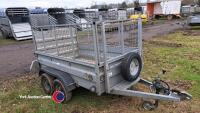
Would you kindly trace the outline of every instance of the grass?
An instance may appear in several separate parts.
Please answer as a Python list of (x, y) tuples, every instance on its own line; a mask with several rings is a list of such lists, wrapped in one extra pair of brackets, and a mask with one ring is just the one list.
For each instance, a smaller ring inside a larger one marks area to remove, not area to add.
[(28, 75), (17, 79), (4, 82), (0, 86), (0, 113), (10, 113), (8, 112), (17, 113), (79, 113), (162, 113), (176, 113), (180, 112), (187, 113), (200, 113), (199, 105), (200, 107), (200, 42), (200, 36), (189, 36), (182, 32), (178, 32), (173, 34), (172, 34), (144, 42), (144, 67), (142, 72), (142, 76), (147, 79), (152, 80), (162, 69), (166, 69), (167, 71), (166, 75), (162, 76), (162, 78), (169, 82), (171, 86), (175, 88), (179, 88), (185, 90), (189, 92), (193, 95), (193, 100), (190, 102), (183, 102), (179, 103), (171, 102), (161, 102), (159, 108), (154, 111), (145, 111), (141, 109), (140, 105), (142, 101), (140, 98), (118, 96), (108, 95), (105, 94), (100, 97), (93, 93), (81, 88), (79, 88), (73, 92), (73, 97), (71, 101), (67, 104), (60, 105), (62, 104), (57, 105), (50, 99), (43, 100), (33, 99), (20, 99), (18, 95), (45, 95), (40, 87), (40, 80), (37, 76), (33, 75)]
[[(146, 59), (145, 57), (147, 64), (146, 62), (145, 68), (151, 69), (153, 69), (149, 67), (149, 63), (154, 63), (156, 64), (152, 64), (155, 71), (156, 69), (160, 71), (162, 67), (169, 71), (168, 72), (165, 78), (165, 79), (169, 79), (169, 81), (178, 80), (187, 82), (192, 84), (191, 88), (189, 90), (190, 93), (196, 98), (200, 99), (200, 61), (199, 63), (200, 57), (200, 36), (184, 36), (182, 32), (178, 32), (180, 33), (172, 34), (170, 35), (165, 38), (161, 38), (153, 40), (150, 42), (151, 44), (146, 43), (146, 44), (149, 48), (145, 48), (146, 54), (145, 52)], [(149, 73), (146, 71), (144, 71), (144, 75), (145, 74)], [(148, 53), (150, 47), (151, 48), (151, 52), (149, 52)], [(155, 74), (154, 71), (149, 70), (154, 74)]]
[(18, 41), (16, 41), (12, 39), (4, 39), (0, 38), (0, 45), (6, 45), (10, 44), (14, 44)]
[(0, 46), (10, 45), (15, 44), (21, 44), (33, 42), (31, 40), (19, 41), (17, 41), (13, 39), (4, 39), (0, 37)]

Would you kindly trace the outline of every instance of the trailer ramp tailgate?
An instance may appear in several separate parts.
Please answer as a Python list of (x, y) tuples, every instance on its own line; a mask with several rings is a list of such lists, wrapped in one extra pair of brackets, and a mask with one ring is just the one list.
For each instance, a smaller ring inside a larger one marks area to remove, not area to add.
[(16, 40), (21, 40), (32, 39), (32, 34), (31, 27), (29, 23), (18, 23), (16, 24), (12, 24), (13, 31), (15, 36), (14, 36)]

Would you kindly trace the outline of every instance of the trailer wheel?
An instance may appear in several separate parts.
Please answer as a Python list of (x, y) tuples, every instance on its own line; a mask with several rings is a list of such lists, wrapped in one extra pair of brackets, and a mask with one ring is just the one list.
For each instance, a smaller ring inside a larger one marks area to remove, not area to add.
[(64, 95), (64, 101), (60, 102), (63, 103), (67, 103), (70, 99), (71, 101), (72, 96), (72, 92), (71, 91), (67, 91), (67, 88), (64, 87), (64, 85), (60, 80), (56, 79), (55, 79), (53, 83), (54, 83), (55, 92), (56, 91), (61, 91)]
[(0, 28), (0, 39), (4, 38), (2, 30)]
[(54, 88), (53, 83), (53, 78), (50, 76), (44, 73), (41, 75), (41, 85), (43, 89), (46, 94), (51, 95), (53, 93), (54, 89), (53, 86)]
[(121, 68), (122, 76), (123, 76), (125, 80), (133, 82), (131, 81), (133, 81), (137, 79), (139, 79), (137, 78), (141, 75), (140, 74), (142, 67), (142, 61), (140, 55), (136, 53), (130, 53), (126, 55), (122, 62)]
[(173, 19), (173, 15), (168, 15), (167, 18), (168, 20), (172, 20)]
[(5, 32), (1, 29), (0, 30), (0, 38), (4, 38), (3, 39), (7, 38), (7, 36)]

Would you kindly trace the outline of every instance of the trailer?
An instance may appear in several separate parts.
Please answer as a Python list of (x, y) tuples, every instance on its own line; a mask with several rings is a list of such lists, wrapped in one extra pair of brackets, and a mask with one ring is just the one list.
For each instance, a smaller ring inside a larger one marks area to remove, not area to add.
[(39, 9), (31, 9), (31, 13), (30, 11), (31, 15), (30, 13), (31, 24), (38, 25), (50, 25), (56, 23), (55, 21), (57, 21), (49, 15), (48, 14), (47, 9), (37, 8)]
[[(65, 8), (50, 8), (44, 9), (38, 8), (40, 9), (32, 9), (31, 12), (31, 16), (30, 14), (31, 20), (31, 24), (35, 26), (39, 26), (52, 25), (69, 24), (72, 24), (81, 23), (81, 18), (80, 18), (74, 14), (72, 12), (74, 11), (63, 9)], [(77, 26), (79, 25), (75, 26), (73, 26), (79, 29), (80, 30), (82, 30), (83, 26)]]
[(5, 38), (10, 37), (14, 37), (16, 41), (17, 40), (23, 40), (32, 39), (32, 34), (31, 27), (29, 19), (29, 10), (27, 8), (23, 7), (9, 7), (11, 8), (1, 9), (0, 12), (0, 30), (4, 36)]
[(66, 24), (65, 14), (65, 10), (62, 8), (50, 8), (46, 9), (32, 9), (31, 12), (31, 24), (44, 26), (45, 25), (53, 25), (62, 24)]
[(115, 9), (99, 9), (99, 15), (101, 15), (103, 20), (118, 20), (127, 19), (127, 11), (123, 9), (113, 8)]
[(200, 26), (200, 12), (195, 14), (194, 12), (193, 15), (189, 16), (187, 19), (187, 24), (190, 26)]
[(192, 14), (199, 13), (200, 11), (200, 6), (196, 6), (186, 5), (187, 6), (182, 6), (181, 11), (182, 15), (185, 16), (191, 16)]
[(148, 0), (147, 3), (147, 13), (150, 19), (151, 18), (158, 18), (162, 16), (164, 16), (168, 18), (168, 20), (174, 19), (172, 18), (175, 17), (180, 17), (181, 9), (181, 1), (183, 0)]
[(182, 15), (187, 17), (187, 21), (186, 24), (190, 26), (199, 26), (200, 24), (200, 7), (198, 6), (194, 6), (189, 5), (185, 6), (182, 6)]
[[(141, 72), (143, 65), (142, 54), (142, 22), (140, 18), (136, 21), (130, 19), (126, 20), (102, 20), (84, 24), (88, 27), (84, 31), (80, 31), (73, 26), (77, 26), (77, 24), (64, 24), (56, 25), (36, 26), (32, 26), (34, 37), (35, 50), (36, 60), (32, 61), (31, 70), (37, 72), (41, 78), (41, 84), (45, 93), (50, 95), (55, 94), (56, 96), (59, 90), (64, 97), (61, 102), (66, 102), (70, 100), (72, 96), (72, 91), (78, 87), (82, 87), (100, 96), (104, 93), (117, 95), (141, 97), (155, 100), (155, 104), (147, 101), (143, 102), (143, 107), (148, 110), (152, 110), (158, 106), (158, 100), (178, 101), (185, 100), (189, 100), (193, 97), (187, 93), (171, 89), (167, 83), (159, 79), (159, 78), (151, 82), (141, 78)], [(141, 83), (150, 88), (152, 92), (139, 91), (135, 90), (131, 90), (131, 86)]]

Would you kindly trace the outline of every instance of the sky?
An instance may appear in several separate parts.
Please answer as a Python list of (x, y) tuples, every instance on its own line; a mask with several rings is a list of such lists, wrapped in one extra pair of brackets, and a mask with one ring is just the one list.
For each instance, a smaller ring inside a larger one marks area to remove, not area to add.
[[(43, 8), (52, 7), (58, 7), (71, 8), (75, 8), (88, 7), (95, 4), (95, 3), (100, 4), (107, 3), (105, 4), (114, 3), (122, 3), (124, 0), (4, 0), (0, 0), (0, 8), (13, 7), (25, 7), (32, 8), (37, 6), (40, 7), (45, 7)], [(124, 1), (133, 1), (131, 0), (126, 0)]]

